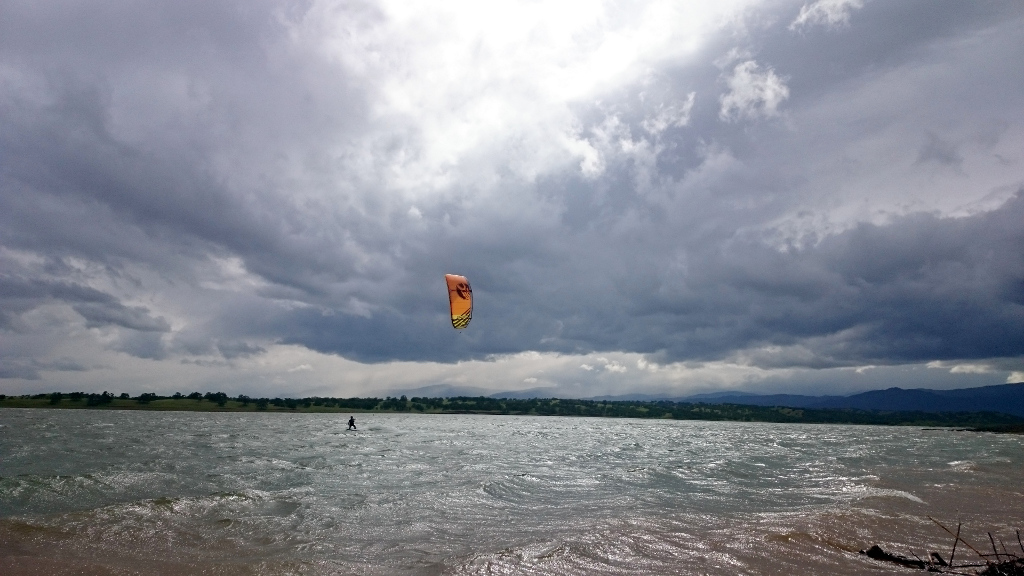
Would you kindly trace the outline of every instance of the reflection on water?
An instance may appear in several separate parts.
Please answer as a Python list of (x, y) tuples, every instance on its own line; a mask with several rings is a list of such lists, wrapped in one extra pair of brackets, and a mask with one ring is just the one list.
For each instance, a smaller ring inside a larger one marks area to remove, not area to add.
[(2, 409), (0, 413), (0, 574), (593, 574), (891, 574), (894, 570), (855, 553), (875, 543), (897, 551), (948, 550), (952, 540), (927, 519), (964, 520), (967, 536), (981, 543), (987, 530), (1007, 532), (1024, 524), (1024, 438), (942, 430), (882, 427), (503, 416), (358, 414), (360, 431), (345, 431), (348, 415), (179, 413)]

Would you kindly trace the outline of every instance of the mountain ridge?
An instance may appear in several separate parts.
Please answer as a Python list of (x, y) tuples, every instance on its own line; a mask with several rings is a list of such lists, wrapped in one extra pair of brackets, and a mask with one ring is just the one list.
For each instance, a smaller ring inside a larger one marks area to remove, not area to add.
[(723, 403), (800, 408), (846, 408), (889, 411), (956, 412), (976, 412), (991, 411), (1024, 417), (1024, 382), (971, 388), (944, 390), (922, 388), (906, 389), (895, 387), (879, 390), (873, 390), (847, 396), (812, 396), (777, 394), (773, 395), (759, 395), (747, 393), (690, 396), (679, 400), (704, 403)]

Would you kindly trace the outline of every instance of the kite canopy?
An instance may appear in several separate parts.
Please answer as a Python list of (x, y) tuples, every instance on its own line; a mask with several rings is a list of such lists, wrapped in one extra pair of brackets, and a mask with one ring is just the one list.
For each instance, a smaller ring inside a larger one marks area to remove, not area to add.
[(472, 290), (468, 281), (464, 276), (450, 274), (446, 274), (445, 279), (448, 287), (451, 315), (452, 324), (455, 329), (463, 329), (467, 327), (472, 317), (473, 305)]

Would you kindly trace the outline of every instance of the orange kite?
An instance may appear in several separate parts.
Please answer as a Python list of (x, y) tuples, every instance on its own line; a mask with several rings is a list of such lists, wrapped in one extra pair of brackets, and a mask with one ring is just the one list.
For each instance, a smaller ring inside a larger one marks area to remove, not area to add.
[(472, 318), (473, 304), (472, 290), (468, 281), (464, 276), (450, 274), (446, 274), (445, 279), (448, 287), (452, 324), (455, 329), (462, 329), (466, 328)]

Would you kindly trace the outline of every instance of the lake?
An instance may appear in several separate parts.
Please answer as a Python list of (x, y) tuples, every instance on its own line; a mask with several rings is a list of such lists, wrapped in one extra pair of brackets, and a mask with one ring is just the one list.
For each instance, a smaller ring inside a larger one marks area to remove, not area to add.
[(928, 515), (953, 528), (962, 520), (967, 541), (988, 548), (987, 530), (1016, 548), (1014, 528), (1024, 528), (1024, 436), (899, 427), (474, 415), (355, 414), (359, 431), (345, 431), (349, 414), (292, 414), (0, 409), (0, 574), (225, 574), (229, 575), (332, 574), (892, 574), (905, 570), (873, 561), (856, 552), (875, 544), (903, 555), (937, 550), (947, 557), (953, 541)]

